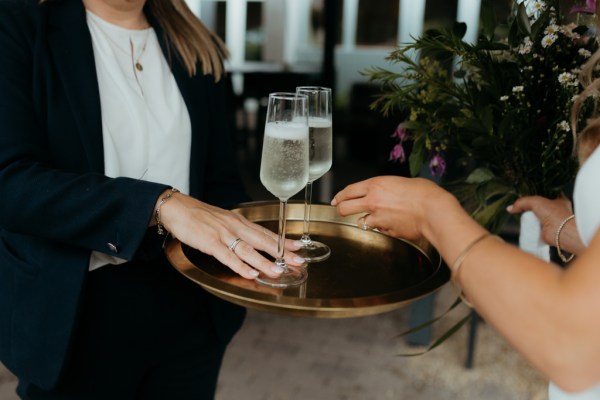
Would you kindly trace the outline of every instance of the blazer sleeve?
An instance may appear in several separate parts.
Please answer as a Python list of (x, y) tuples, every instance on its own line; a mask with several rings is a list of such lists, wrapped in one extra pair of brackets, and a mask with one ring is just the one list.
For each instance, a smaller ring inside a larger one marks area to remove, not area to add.
[[(43, 72), (34, 59), (43, 45), (37, 34), (34, 8), (38, 1), (0, 1), (0, 227), (5, 230), (41, 238), (87, 249), (110, 253), (106, 243), (117, 244), (119, 258), (132, 259), (145, 234), (157, 197), (167, 186), (128, 178), (109, 178), (97, 171), (62, 168), (56, 161), (56, 156), (51, 152), (58, 146), (72, 150), (71, 154), (81, 150), (81, 145), (66, 140), (62, 143), (55, 131), (50, 139), (46, 122), (56, 88), (34, 86)], [(72, 118), (68, 115), (53, 115), (52, 118)]]

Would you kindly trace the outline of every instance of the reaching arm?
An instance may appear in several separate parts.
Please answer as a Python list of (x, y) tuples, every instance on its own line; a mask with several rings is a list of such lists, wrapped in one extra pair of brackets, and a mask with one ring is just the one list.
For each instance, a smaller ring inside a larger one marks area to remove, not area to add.
[[(491, 238), (480, 241), (466, 255), (456, 277), (478, 312), (538, 369), (567, 391), (582, 390), (600, 381), (600, 366), (597, 361), (600, 357), (600, 319), (596, 318), (600, 304), (600, 269), (597, 261), (600, 257), (600, 235), (597, 234), (590, 245), (566, 271), (523, 252), (513, 246)], [(462, 208), (454, 197), (430, 181), (395, 177), (378, 177), (351, 185), (336, 195), (332, 204), (337, 206), (340, 214), (369, 213), (367, 224), (391, 235), (412, 240), (424, 237), (433, 244), (450, 266), (462, 251), (485, 232)]]

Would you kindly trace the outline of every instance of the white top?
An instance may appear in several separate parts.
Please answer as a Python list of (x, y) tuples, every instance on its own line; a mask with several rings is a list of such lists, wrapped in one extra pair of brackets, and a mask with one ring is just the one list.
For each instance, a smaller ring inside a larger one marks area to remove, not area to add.
[[(600, 198), (600, 186), (598, 183), (598, 177), (600, 174), (600, 148), (599, 146), (585, 162), (580, 169), (576, 181), (574, 191), (574, 207), (578, 231), (583, 242), (587, 247), (600, 227), (600, 207), (598, 201)], [(551, 383), (549, 389), (549, 400), (596, 400), (600, 399), (600, 384), (588, 390), (578, 393), (568, 393), (563, 391)]]
[(578, 231), (583, 242), (587, 247), (600, 226), (600, 208), (599, 204), (600, 194), (600, 187), (598, 178), (600, 174), (600, 147), (598, 147), (583, 164), (578, 174), (575, 185), (574, 192), (574, 207)]
[[(191, 139), (191, 124), (188, 111), (175, 80), (161, 50), (159, 42), (153, 29), (131, 30), (112, 24), (87, 10), (87, 20), (92, 39), (99, 88), (102, 118), (105, 175), (112, 177), (128, 177), (166, 184), (177, 188), (184, 193), (189, 193), (189, 174)], [(118, 264), (126, 261), (98, 252), (91, 252), (90, 271), (108, 263)], [(142, 70), (134, 68), (136, 63), (141, 64)]]

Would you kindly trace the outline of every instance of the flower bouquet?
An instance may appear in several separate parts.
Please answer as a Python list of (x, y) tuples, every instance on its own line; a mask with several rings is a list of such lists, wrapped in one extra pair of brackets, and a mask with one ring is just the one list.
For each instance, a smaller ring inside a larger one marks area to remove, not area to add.
[[(363, 72), (373, 81), (382, 84), (382, 93), (371, 106), (387, 114), (400, 110), (404, 118), (392, 136), (398, 141), (390, 153), (390, 159), (400, 162), (408, 161), (413, 177), (428, 166), (432, 175), (446, 177), (441, 181), (462, 203), (482, 225), (493, 231), (499, 231), (508, 216), (504, 209), (518, 196), (535, 194), (553, 198), (573, 182), (577, 167), (573, 154), (573, 124), (580, 128), (593, 105), (586, 102), (580, 119), (572, 122), (570, 117), (573, 101), (583, 89), (578, 72), (598, 46), (593, 25), (595, 3), (578, 4), (563, 13), (558, 0), (523, 0), (514, 2), (507, 24), (499, 25), (491, 1), (483, 1), (481, 33), (475, 44), (463, 40), (466, 29), (465, 23), (456, 23), (452, 30), (430, 30), (410, 44), (401, 46), (386, 58), (399, 67), (397, 71), (375, 68)], [(408, 157), (403, 146), (412, 141), (412, 149)], [(413, 55), (421, 53), (418, 61)]]

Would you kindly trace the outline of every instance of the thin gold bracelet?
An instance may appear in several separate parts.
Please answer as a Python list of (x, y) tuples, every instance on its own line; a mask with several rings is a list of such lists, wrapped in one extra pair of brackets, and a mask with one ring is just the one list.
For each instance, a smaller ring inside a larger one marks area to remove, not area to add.
[(473, 304), (468, 301), (465, 295), (461, 284), (457, 280), (457, 274), (464, 260), (470, 251), (478, 244), (488, 237), (495, 237), (500, 240), (502, 240), (501, 238), (488, 232), (478, 237), (468, 244), (459, 255), (451, 266), (450, 268), (452, 276), (451, 277), (451, 283), (461, 299), (463, 303), (467, 306), (472, 308)]
[(171, 188), (169, 193), (162, 197), (155, 211), (155, 219), (157, 227), (157, 233), (162, 236), (164, 236), (166, 231), (165, 231), (164, 227), (161, 222), (161, 213), (160, 213), (162, 205), (166, 203), (174, 194), (179, 192), (179, 190), (175, 188)]
[(557, 254), (561, 260), (565, 263), (569, 262), (573, 259), (575, 255), (571, 254), (567, 259), (563, 253), (560, 244), (560, 235), (563, 229), (567, 223), (571, 220), (575, 218), (575, 215), (570, 215), (570, 216), (564, 219), (559, 226), (556, 232), (555, 237), (555, 243), (557, 251)]

